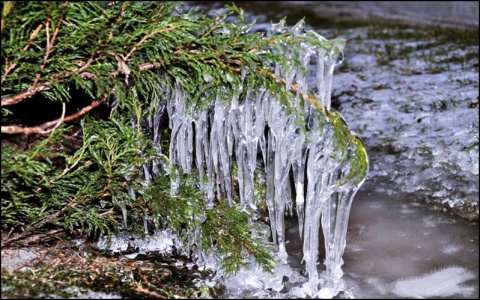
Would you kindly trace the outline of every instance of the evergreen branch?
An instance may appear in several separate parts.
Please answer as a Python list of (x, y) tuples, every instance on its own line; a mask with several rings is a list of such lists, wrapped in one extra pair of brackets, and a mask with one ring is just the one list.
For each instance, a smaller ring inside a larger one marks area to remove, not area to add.
[[(40, 30), (44, 27), (43, 23), (37, 26), (37, 27), (30, 35), (28, 43), (23, 47), (21, 51), (24, 52), (29, 49), (30, 46), (33, 40), (37, 37)], [(17, 63), (12, 63), (9, 67), (8, 64), (8, 57), (5, 57), (5, 61), (6, 69), (4, 75), (3, 75), (1, 80), (1, 84), (3, 84), (5, 80), (8, 75), (17, 65)], [(4, 21), (2, 17), (2, 25)], [(3, 25), (2, 27), (2, 33), (3, 31)]]
[(208, 31), (199, 38), (202, 39), (203, 39), (210, 35), (220, 24), (226, 17), (226, 16), (227, 15), (223, 14), (218, 16), (217, 17), (214, 24), (210, 27)]
[(132, 54), (148, 39), (151, 38), (156, 35), (159, 34), (173, 30), (178, 28), (178, 26), (171, 26), (173, 27), (159, 29), (152, 32), (144, 36), (129, 52), (123, 59), (125, 60), (123, 61), (127, 61)]
[(36, 230), (41, 228), (48, 223), (52, 222), (54, 220), (59, 217), (62, 213), (68, 209), (68, 208), (73, 207), (79, 203), (74, 200), (72, 200), (66, 205), (61, 209), (55, 213), (54, 213), (47, 218), (43, 220), (38, 223), (32, 224), (27, 225), (24, 231), (13, 237), (6, 239), (2, 240), (2, 247), (10, 244), (13, 242), (23, 239), (31, 234)]
[[(51, 53), (56, 38), (61, 26), (63, 18), (63, 14), (59, 19), (56, 27), (53, 33), (53, 35), (51, 39), (50, 38), (50, 27), (49, 29), (50, 22), (48, 19), (45, 26), (46, 34), (46, 51), (44, 56), (42, 65), (40, 66), (40, 70), (44, 69), (48, 61), (48, 59)], [(39, 81), (42, 74), (41, 72), (37, 72), (36, 76), (32, 85), (33, 88), (35, 88)]]
[[(298, 92), (303, 96), (303, 98), (312, 103), (317, 109), (317, 110), (322, 111), (328, 114), (328, 110), (324, 107), (321, 106), (318, 102), (318, 100), (313, 97), (309, 96), (308, 94), (306, 95), (301, 91), (299, 91), (297, 85), (291, 82), (290, 87), (293, 91)], [(268, 70), (264, 69), (260, 69), (258, 72), (263, 75), (267, 75), (284, 84), (286, 84), (286, 80), (283, 78), (277, 76), (272, 72)]]

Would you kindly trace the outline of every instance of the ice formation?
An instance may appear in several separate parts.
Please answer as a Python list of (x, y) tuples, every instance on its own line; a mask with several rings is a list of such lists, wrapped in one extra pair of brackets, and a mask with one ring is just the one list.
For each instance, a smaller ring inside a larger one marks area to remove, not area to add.
[[(344, 153), (336, 147), (333, 136), (336, 129), (323, 112), (309, 102), (301, 99), (308, 89), (316, 91), (315, 95), (321, 107), (329, 110), (333, 70), (341, 53), (341, 45), (335, 43), (328, 49), (317, 47), (302, 41), (299, 58), (304, 67), (316, 71), (316, 86), (309, 88), (306, 76), (301, 67), (286, 68), (277, 64), (272, 71), (292, 92), (292, 103), (299, 113), (291, 113), (266, 89), (253, 90), (246, 85), (232, 92), (231, 102), (225, 103), (218, 95), (207, 109), (200, 111), (190, 111), (186, 104), (186, 95), (179, 87), (173, 87), (165, 101), (161, 101), (157, 115), (148, 120), (155, 144), (160, 140), (160, 121), (167, 113), (171, 132), (169, 155), (170, 163), (179, 167), (180, 171), (188, 174), (198, 172), (200, 187), (211, 206), (221, 199), (232, 204), (234, 189), (233, 177), (238, 183), (240, 202), (256, 209), (254, 190), (254, 172), (264, 172), (266, 179), (266, 199), (273, 242), (278, 245), (278, 258), (285, 263), (288, 257), (285, 247), (285, 231), (284, 216), (287, 210), (291, 215), (294, 209), (298, 216), (301, 237), (303, 241), (303, 259), (309, 280), (306, 284), (310, 295), (316, 295), (320, 283), (317, 268), (320, 222), (325, 240), (325, 256), (326, 276), (331, 282), (321, 287), (333, 289), (343, 273), (341, 269), (349, 213), (352, 199), (365, 178), (355, 178), (343, 184), (338, 184), (351, 170), (350, 159), (356, 149), (356, 145), (348, 144)], [(300, 24), (291, 30), (298, 35), (308, 35), (327, 41), (313, 31), (305, 32)], [(178, 176), (172, 176), (171, 192), (174, 196), (179, 188)], [(146, 178), (151, 178), (150, 172), (156, 173), (159, 165), (144, 169)], [(294, 51), (284, 44), (283, 55), (292, 56)], [(246, 91), (246, 99), (238, 99), (242, 88)], [(272, 30), (283, 31), (280, 23)], [(211, 77), (204, 75), (204, 80), (209, 81)]]

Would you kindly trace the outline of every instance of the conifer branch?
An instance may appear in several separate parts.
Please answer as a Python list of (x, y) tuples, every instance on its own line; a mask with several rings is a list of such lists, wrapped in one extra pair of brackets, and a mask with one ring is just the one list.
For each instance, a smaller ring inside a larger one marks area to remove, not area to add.
[(134, 52), (148, 39), (158, 34), (164, 33), (178, 28), (178, 24), (177, 26), (173, 26), (168, 28), (164, 28), (156, 30), (144, 36), (129, 52), (123, 59), (125, 60), (123, 61), (127, 61)]

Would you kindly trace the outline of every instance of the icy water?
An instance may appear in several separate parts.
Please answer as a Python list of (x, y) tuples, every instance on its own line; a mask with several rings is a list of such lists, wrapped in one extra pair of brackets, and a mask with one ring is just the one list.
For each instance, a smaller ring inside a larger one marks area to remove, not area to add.
[[(342, 290), (336, 298), (479, 298), (479, 276), (478, 203), (479, 199), (478, 154), (479, 123), (478, 110), (479, 88), (478, 59), (478, 27), (473, 26), (477, 33), (402, 25), (376, 20), (360, 21), (341, 13), (335, 20), (335, 7), (329, 6), (322, 12), (321, 2), (304, 1), (298, 5), (288, 2), (264, 4), (237, 3), (246, 10), (247, 20), (256, 20), (256, 29), (261, 30), (286, 15), (288, 24), (293, 25), (302, 17), (306, 17), (306, 24), (328, 39), (342, 37), (347, 40), (344, 63), (335, 71), (333, 79), (332, 106), (338, 110), (346, 120), (350, 128), (362, 137), (369, 153), (371, 168), (368, 178), (355, 197), (351, 210), (343, 268)], [(294, 298), (306, 296), (301, 286), (306, 280), (302, 273), (302, 244), (298, 237), (298, 227), (292, 219), (286, 234), (289, 264), (278, 266), (272, 277), (254, 268), (240, 272), (236, 277), (221, 279), (227, 288), (226, 298), (246, 297), (261, 298)], [(319, 297), (330, 298), (335, 295), (324, 293)], [(216, 7), (216, 3), (209, 3), (206, 9)], [(319, 273), (326, 268), (318, 264)]]

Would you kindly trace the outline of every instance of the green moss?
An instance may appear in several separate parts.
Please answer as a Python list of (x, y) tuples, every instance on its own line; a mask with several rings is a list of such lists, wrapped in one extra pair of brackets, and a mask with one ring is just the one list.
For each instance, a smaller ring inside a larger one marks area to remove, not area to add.
[[(22, 272), (18, 271), (10, 273), (4, 269), (1, 274), (2, 286), (1, 294), (2, 298), (22, 298), (27, 299), (60, 297), (61, 298), (77, 298), (92, 297), (94, 291), (124, 298), (137, 299), (162, 298), (200, 298), (207, 295), (211, 298), (218, 298), (221, 291), (216, 288), (211, 288), (201, 284), (197, 285), (195, 281), (207, 279), (211, 274), (207, 271), (199, 271), (193, 272), (185, 267), (177, 267), (173, 265), (179, 258), (171, 258), (159, 256), (144, 257), (143, 259), (131, 260), (103, 256), (93, 252), (86, 254), (72, 250), (52, 246), (46, 253), (45, 257)], [(58, 249), (59, 253), (53, 252)]]

